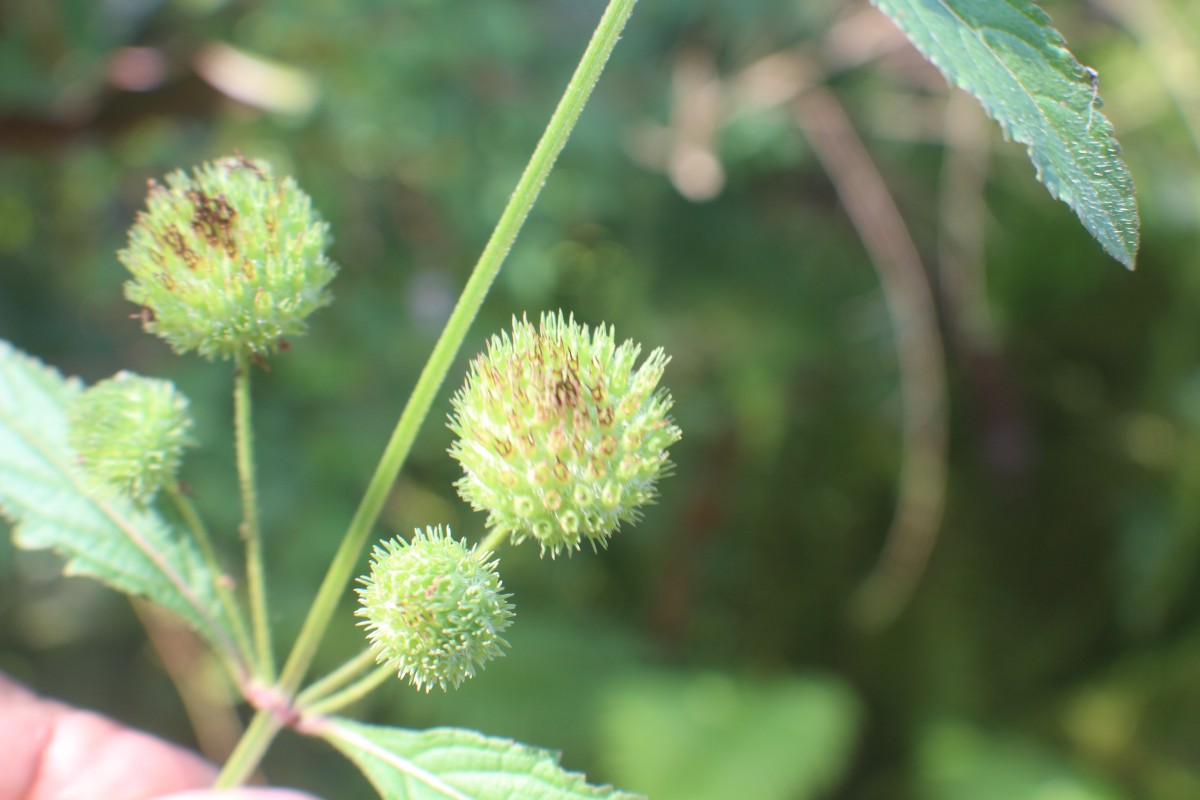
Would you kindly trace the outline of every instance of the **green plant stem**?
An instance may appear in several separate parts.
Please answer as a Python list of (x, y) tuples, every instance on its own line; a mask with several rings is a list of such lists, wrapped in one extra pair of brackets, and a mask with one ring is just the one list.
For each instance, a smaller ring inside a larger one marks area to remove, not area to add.
[(297, 710), (308, 716), (324, 716), (338, 711), (366, 696), (376, 688), (389, 680), (395, 679), (397, 672), (395, 667), (389, 664), (381, 664), (371, 672), (340, 691), (304, 704), (297, 704)]
[(323, 699), (358, 677), (377, 663), (376, 653), (373, 649), (369, 648), (346, 662), (338, 668), (321, 679), (311, 684), (296, 696), (294, 706), (298, 709), (304, 709)]
[(294, 691), (307, 671), (318, 644), (353, 572), (366, 542), (418, 432), (481, 305), (553, 165), (566, 142), (612, 50), (636, 0), (611, 0), (579, 65), (498, 222), (416, 384), (329, 569), (282, 674), (281, 685), (286, 692)]
[(213, 786), (216, 790), (233, 788), (245, 782), (257, 767), (270, 744), (284, 725), (278, 714), (260, 708), (253, 718), (224, 765)]
[(245, 545), (247, 586), (256, 656), (256, 674), (263, 683), (271, 683), (276, 675), (270, 627), (261, 534), (259, 521), (253, 450), (253, 435), (251, 418), (250, 361), (246, 356), (240, 356), (236, 364), (234, 394), (235, 418), (236, 457), (243, 512), (243, 519), (239, 530)]
[(497, 529), (493, 529), (488, 534), (477, 546), (476, 551), (481, 554), (488, 553), (495, 553), (500, 545), (507, 541), (510, 535), (507, 531)]
[[(333, 558), (279, 679), (279, 689), (287, 695), (293, 695), (303, 680), (388, 495), (462, 343), (555, 162), (566, 143), (634, 7), (636, 0), (610, 0), (585, 52), (472, 273), (409, 398), (344, 537)], [(278, 731), (255, 718), (237, 750), (261, 755), (269, 742), (245, 742), (246, 737), (273, 737)], [(258, 762), (247, 758), (224, 768), (217, 786), (231, 787), (245, 780)]]
[(190, 499), (184, 494), (177, 483), (167, 485), (166, 490), (182, 520), (191, 532), (203, 558), (216, 578), (214, 589), (226, 613), (233, 624), (233, 634), (237, 652), (233, 654), (239, 669), (234, 676), (239, 680), (244, 679), (254, 661), (254, 651), (245, 615), (225, 578), (225, 573), (218, 560), (208, 531)]

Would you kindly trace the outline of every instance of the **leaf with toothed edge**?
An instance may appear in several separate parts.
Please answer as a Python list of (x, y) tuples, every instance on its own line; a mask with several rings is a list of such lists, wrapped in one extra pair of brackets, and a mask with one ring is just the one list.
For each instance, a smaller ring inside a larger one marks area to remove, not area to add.
[(1045, 12), (1029, 0), (871, 0), (950, 81), (976, 97), (1009, 137), (1026, 145), (1039, 179), (1054, 197), (1068, 203), (1090, 233), (1110, 255), (1131, 270), (1134, 266), (1139, 240), (1139, 221), (1132, 179), (1122, 159), (1112, 126), (1100, 111), (1098, 73), (1078, 63)]
[(331, 718), (320, 722), (314, 733), (326, 739), (357, 766), (385, 800), (565, 800), (635, 800), (642, 796), (588, 784), (582, 775), (562, 770), (554, 753), (500, 738), (488, 737), (474, 731), (454, 728), (437, 728), (420, 731), (366, 724), (343, 718)]
[(13, 539), (17, 547), (28, 550), (53, 549), (65, 558), (64, 573), (94, 577), (125, 593), (145, 597), (178, 614), (232, 662), (236, 660), (230, 621), (215, 592), (218, 577), (208, 568), (191, 538), (175, 530), (153, 508), (143, 508), (124, 498), (98, 496), (80, 472), (67, 436), (67, 404), (84, 389), (79, 379), (69, 379), (0, 339), (0, 516), (14, 522)]

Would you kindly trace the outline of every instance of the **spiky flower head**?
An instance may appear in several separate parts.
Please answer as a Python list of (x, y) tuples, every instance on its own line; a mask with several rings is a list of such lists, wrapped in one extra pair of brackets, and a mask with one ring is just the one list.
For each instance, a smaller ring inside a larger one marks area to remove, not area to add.
[(328, 227), (312, 208), (310, 198), (289, 178), (276, 178), (267, 163), (234, 156), (204, 164), (189, 174), (179, 170), (167, 176), (165, 186), (151, 180), (146, 210), (139, 213), (129, 234), (129, 245), (117, 255), (134, 278), (125, 284), (126, 299), (143, 306), (144, 327), (167, 341), (179, 353), (196, 350), (206, 358), (262, 357), (287, 347), (286, 338), (304, 333), (307, 316), (332, 300), (326, 287), (338, 268), (324, 256), (329, 240)]
[(457, 687), (491, 660), (502, 655), (509, 643), (501, 636), (510, 625), (513, 611), (496, 570), (496, 561), (486, 562), (489, 553), (479, 553), (440, 527), (417, 531), (409, 542), (393, 539), (375, 547), (369, 575), (359, 579), (363, 585), (358, 590), (361, 606), (357, 612), (381, 663), (388, 663), (419, 689)]
[(180, 467), (184, 448), (192, 444), (189, 433), (192, 424), (187, 400), (170, 381), (148, 378), (123, 371), (87, 389), (74, 399), (68, 410), (68, 438), (86, 473), (98, 486), (110, 489), (143, 504), (149, 503), (163, 486), (173, 483)]
[(464, 386), (454, 397), (450, 428), (459, 437), (450, 450), (465, 472), (456, 485), (461, 496), (477, 510), (488, 511), (487, 525), (509, 534), (516, 543), (532, 536), (550, 555), (578, 549), (583, 540), (603, 546), (621, 523), (637, 520), (640, 507), (656, 498), (656, 480), (670, 469), (668, 448), (680, 438), (680, 431), (667, 416), (673, 400), (658, 384), (669, 358), (658, 348), (635, 370), (640, 347), (628, 340), (617, 346), (611, 326), (591, 329), (559, 314), (543, 314), (537, 329), (527, 319), (513, 320), (513, 331), (491, 339), (486, 352), (474, 360)]

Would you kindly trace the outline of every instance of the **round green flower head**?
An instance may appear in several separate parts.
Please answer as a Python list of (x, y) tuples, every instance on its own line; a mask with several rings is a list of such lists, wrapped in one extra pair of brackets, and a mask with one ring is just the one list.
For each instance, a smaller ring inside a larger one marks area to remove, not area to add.
[(668, 391), (657, 386), (669, 359), (658, 348), (635, 370), (640, 347), (629, 341), (616, 345), (613, 330), (602, 325), (592, 331), (559, 313), (543, 315), (536, 330), (526, 319), (514, 320), (512, 333), (491, 338), (486, 353), (475, 358), (464, 386), (454, 397), (450, 427), (459, 438), (449, 450), (465, 472), (456, 485), (461, 496), (477, 510), (488, 511), (487, 525), (509, 534), (516, 543), (532, 536), (550, 554), (578, 549), (583, 540), (603, 546), (622, 522), (637, 521), (641, 507), (656, 498), (655, 481), (670, 469), (668, 449), (682, 435), (667, 415), (673, 403)]
[(143, 306), (144, 327), (163, 338), (179, 353), (196, 350), (206, 358), (262, 357), (287, 347), (286, 338), (304, 333), (307, 316), (332, 300), (326, 287), (338, 269), (324, 254), (329, 238), (328, 227), (312, 209), (310, 198), (289, 178), (275, 178), (266, 163), (233, 156), (200, 166), (189, 175), (180, 170), (167, 176), (165, 186), (151, 180), (146, 210), (138, 214), (129, 234), (129, 245), (117, 255), (134, 278), (125, 284), (126, 299)]
[(179, 469), (184, 448), (192, 444), (188, 434), (192, 424), (187, 400), (170, 381), (147, 378), (123, 371), (88, 389), (73, 400), (68, 409), (68, 438), (87, 474), (99, 484), (144, 504), (151, 501), (160, 488), (174, 482)]
[(358, 579), (363, 585), (358, 591), (361, 607), (357, 612), (377, 653), (377, 661), (393, 666), (401, 677), (427, 692), (435, 685), (457, 687), (492, 659), (501, 656), (508, 643), (501, 636), (510, 625), (513, 612), (496, 569), (496, 561), (484, 562), (489, 553), (480, 554), (438, 527), (416, 532), (410, 542), (392, 539), (374, 549), (369, 576)]

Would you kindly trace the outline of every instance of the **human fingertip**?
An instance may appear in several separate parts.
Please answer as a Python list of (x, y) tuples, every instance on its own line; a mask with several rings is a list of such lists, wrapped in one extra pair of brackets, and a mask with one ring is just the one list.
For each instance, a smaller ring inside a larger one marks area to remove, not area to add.
[(296, 790), (277, 788), (239, 788), (226, 790), (197, 790), (161, 796), (152, 800), (322, 800), (313, 795)]

